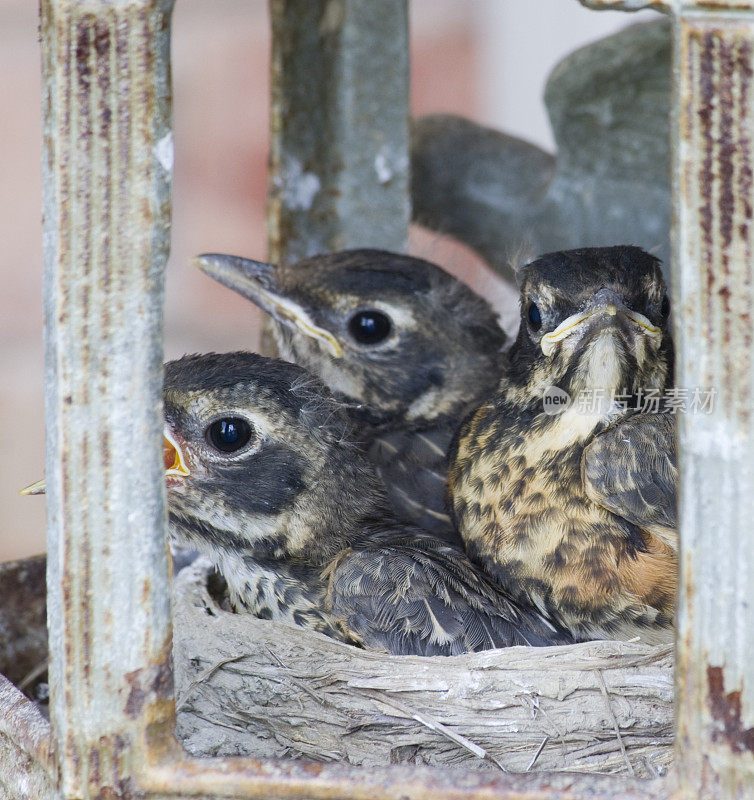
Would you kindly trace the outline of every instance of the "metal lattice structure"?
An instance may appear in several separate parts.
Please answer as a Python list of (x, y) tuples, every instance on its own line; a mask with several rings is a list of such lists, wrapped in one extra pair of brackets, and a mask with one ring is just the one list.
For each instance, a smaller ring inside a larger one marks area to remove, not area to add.
[[(752, 313), (754, 298), (752, 274), (754, 1), (739, 0), (583, 0), (591, 8), (654, 8), (672, 14), (674, 35), (674, 295), (679, 387), (716, 387), (715, 413), (685, 417), (681, 425), (681, 584), (677, 668), (678, 725), (676, 766), (670, 777), (650, 782), (585, 775), (503, 775), (395, 767), (380, 770), (245, 759), (191, 759), (175, 742), (165, 502), (161, 448), (161, 341), (163, 278), (169, 244), (172, 157), (169, 43), (172, 0), (42, 0), (47, 368), (48, 598), (50, 637), (51, 726), (5, 678), (0, 681), (0, 782), (9, 797), (120, 798), (142, 797), (433, 798), (737, 798), (754, 796), (754, 543), (750, 533), (754, 512)], [(407, 43), (406, 0), (273, 0), (273, 153), (271, 247), (275, 258), (295, 257), (314, 242), (321, 249), (361, 244), (401, 247), (408, 227)], [(321, 202), (303, 214), (300, 195), (317, 180)], [(377, 87), (374, 75), (389, 73), (396, 78)], [(306, 113), (308, 102), (317, 106), (316, 125)], [(309, 90), (299, 92), (303, 75), (310, 76)]]

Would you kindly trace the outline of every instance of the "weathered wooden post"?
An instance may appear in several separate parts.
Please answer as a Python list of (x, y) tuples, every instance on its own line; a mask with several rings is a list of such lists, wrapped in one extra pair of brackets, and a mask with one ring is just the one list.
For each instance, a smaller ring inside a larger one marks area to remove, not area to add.
[(754, 157), (754, 3), (749, 0), (665, 0), (661, 2), (587, 0), (589, 7), (656, 8), (672, 12), (674, 41), (673, 160), (673, 285), (678, 385), (692, 404), (695, 392), (712, 400), (712, 408), (692, 408), (680, 418), (681, 508), (681, 589), (676, 673), (677, 689), (677, 776), (683, 796), (706, 798), (745, 797), (754, 793), (754, 475), (754, 279), (753, 173)]

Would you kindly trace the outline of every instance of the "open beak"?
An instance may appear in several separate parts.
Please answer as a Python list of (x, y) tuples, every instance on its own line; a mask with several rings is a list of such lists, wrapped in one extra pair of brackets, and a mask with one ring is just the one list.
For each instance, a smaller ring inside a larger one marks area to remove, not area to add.
[(567, 318), (554, 330), (544, 335), (540, 341), (540, 346), (545, 356), (549, 356), (555, 349), (557, 344), (575, 333), (582, 333), (587, 326), (599, 321), (598, 318), (621, 316), (632, 323), (644, 334), (657, 339), (662, 337), (661, 329), (652, 324), (646, 316), (627, 307), (618, 301), (606, 303), (599, 303), (583, 312), (579, 312)]
[(225, 254), (205, 254), (197, 257), (194, 262), (203, 272), (257, 305), (281, 323), (295, 329), (321, 343), (333, 357), (340, 358), (343, 354), (341, 346), (331, 332), (316, 325), (307, 311), (299, 304), (284, 296), (278, 280), (278, 269), (275, 265)]
[[(163, 447), (163, 459), (166, 471), (165, 476), (185, 477), (191, 474), (185, 464), (185, 459), (181, 451), (179, 446), (167, 427), (164, 432)], [(19, 494), (26, 496), (46, 494), (46, 479), (42, 479), (20, 490)]]
[(163, 453), (163, 459), (166, 472), (165, 473), (166, 477), (185, 477), (190, 475), (190, 472), (186, 466), (185, 462), (185, 458), (178, 444), (168, 428), (164, 428)]
[(20, 495), (28, 496), (45, 494), (46, 490), (46, 481), (44, 478), (26, 487), (19, 492)]
[[(180, 447), (173, 436), (166, 427), (162, 442), (162, 459), (165, 466), (165, 475), (174, 477), (183, 478), (191, 474), (186, 465), (186, 461)], [(47, 483), (43, 477), (42, 480), (31, 484), (19, 492), (19, 494), (27, 495), (38, 494), (44, 494), (47, 489)]]

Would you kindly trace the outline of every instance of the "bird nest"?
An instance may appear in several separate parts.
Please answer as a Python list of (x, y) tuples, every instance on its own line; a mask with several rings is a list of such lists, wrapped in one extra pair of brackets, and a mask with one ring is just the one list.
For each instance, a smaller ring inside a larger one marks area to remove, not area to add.
[(336, 760), (364, 766), (410, 763), (510, 771), (559, 770), (619, 773), (651, 777), (663, 773), (671, 761), (673, 737), (673, 648), (612, 641), (544, 648), (517, 647), (451, 657), (396, 656), (361, 650), (312, 631), (223, 611), (207, 586), (212, 567), (202, 558), (176, 576), (174, 592), (174, 655), (179, 736), (187, 750), (196, 755), (249, 755), (257, 757), (294, 757), (322, 761)]

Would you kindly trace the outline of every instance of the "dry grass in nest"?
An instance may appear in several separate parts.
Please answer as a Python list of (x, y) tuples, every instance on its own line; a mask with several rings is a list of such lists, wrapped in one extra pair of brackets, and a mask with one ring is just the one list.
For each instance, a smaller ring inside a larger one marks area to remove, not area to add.
[(594, 642), (562, 647), (538, 648), (518, 647), (452, 657), (395, 656), (361, 650), (300, 628), (222, 611), (206, 588), (210, 564), (201, 559), (181, 572), (175, 581), (174, 646), (179, 737), (190, 752), (197, 755), (241, 755), (336, 760), (364, 766), (410, 763), (510, 771), (551, 770), (606, 772), (652, 777), (663, 773), (673, 758), (673, 647), (619, 642)]

